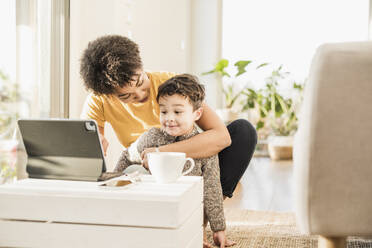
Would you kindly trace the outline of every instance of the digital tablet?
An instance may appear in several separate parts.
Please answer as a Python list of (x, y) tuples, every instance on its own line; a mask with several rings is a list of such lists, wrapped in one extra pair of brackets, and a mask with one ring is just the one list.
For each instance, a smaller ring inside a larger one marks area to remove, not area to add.
[(25, 147), (28, 156), (28, 160), (26, 169), (30, 178), (74, 180), (97, 181), (102, 173), (106, 172), (106, 168), (105, 161), (98, 132), (98, 124), (93, 120), (52, 119), (19, 119), (18, 124), (19, 128)]

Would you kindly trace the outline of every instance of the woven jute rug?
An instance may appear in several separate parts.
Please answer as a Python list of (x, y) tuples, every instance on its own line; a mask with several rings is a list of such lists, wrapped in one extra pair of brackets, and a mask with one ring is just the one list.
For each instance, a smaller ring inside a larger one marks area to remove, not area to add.
[[(314, 248), (318, 247), (317, 242), (318, 236), (314, 235), (304, 235), (299, 232), (297, 227), (296, 227), (294, 214), (290, 213), (270, 212), (245, 210), (229, 208), (225, 210), (225, 215), (227, 223), (227, 228), (226, 232), (229, 239), (233, 240), (238, 243), (233, 247), (256, 248), (283, 248)], [(348, 248), (372, 248), (372, 241), (353, 237), (348, 239)], [(207, 231), (207, 236), (210, 243), (213, 244), (212, 233), (208, 226)]]

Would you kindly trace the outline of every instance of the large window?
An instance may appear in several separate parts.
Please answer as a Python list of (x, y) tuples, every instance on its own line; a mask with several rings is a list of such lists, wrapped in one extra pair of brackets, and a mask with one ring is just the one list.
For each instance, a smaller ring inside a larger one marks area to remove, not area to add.
[(300, 81), (307, 77), (312, 57), (316, 49), (320, 44), (330, 42), (360, 41), (368, 39), (369, 4), (369, 0), (352, 1), (348, 0), (315, 0), (311, 1), (299, 0), (224, 0), (223, 5), (223, 57), (235, 61), (241, 59), (250, 59), (260, 62), (269, 62), (275, 65), (282, 65), (292, 74), (293, 78)]
[(22, 92), (32, 96), (29, 115), (33, 117), (67, 117), (68, 113), (67, 88), (68, 84), (67, 80), (68, 66), (68, 13), (69, 0), (53, 0), (49, 1), (39, 0), (16, 0), (17, 32), (17, 83), (20, 84)]
[(0, 47), (0, 69), (3, 73), (8, 75), (12, 80), (15, 80), (16, 68), (16, 24), (15, 1), (9, 0), (2, 0), (0, 3), (0, 28), (1, 32)]
[(68, 12), (68, 0), (53, 0), (49, 1), (39, 0), (0, 0), (0, 26), (2, 35), (0, 41), (0, 114), (0, 134), (8, 133), (7, 129), (13, 129), (16, 118), (27, 117), (37, 118), (44, 117), (68, 117), (68, 100), (67, 96), (68, 78), (68, 17), (64, 14)]
[(0, 29), (1, 33), (0, 46), (0, 140), (7, 136), (11, 136), (11, 131), (8, 127), (14, 125), (15, 118), (14, 107), (10, 103), (15, 101), (17, 96), (17, 88), (15, 83), (16, 75), (16, 20), (15, 1), (9, 0), (2, 0), (0, 3)]

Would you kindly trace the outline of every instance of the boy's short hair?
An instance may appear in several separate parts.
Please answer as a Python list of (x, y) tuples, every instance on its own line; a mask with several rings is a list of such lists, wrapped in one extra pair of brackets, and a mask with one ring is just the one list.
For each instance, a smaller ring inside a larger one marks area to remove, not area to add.
[(190, 74), (181, 74), (173, 77), (169, 79), (162, 84), (160, 86), (158, 90), (157, 101), (159, 104), (159, 99), (164, 96), (171, 96), (175, 94), (181, 95), (187, 98), (192, 105), (194, 110), (195, 110), (201, 107), (205, 97), (205, 89), (203, 85), (199, 83), (199, 81), (197, 77)]
[(116, 86), (122, 87), (130, 84), (130, 80), (135, 74), (136, 70), (143, 68), (138, 45), (129, 39), (125, 37), (117, 35), (107, 35), (90, 42), (84, 52), (81, 58), (80, 73), (85, 85), (88, 90), (93, 90), (94, 93), (99, 94), (114, 94)]

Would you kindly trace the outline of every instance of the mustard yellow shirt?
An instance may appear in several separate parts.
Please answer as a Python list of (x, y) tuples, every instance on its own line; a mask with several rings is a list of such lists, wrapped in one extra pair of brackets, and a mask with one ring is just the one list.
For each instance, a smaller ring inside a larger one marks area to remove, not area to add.
[(159, 86), (168, 79), (175, 75), (174, 73), (164, 72), (146, 72), (147, 75), (150, 81), (150, 95), (149, 100), (144, 103), (132, 103), (126, 104), (122, 102), (115, 95), (101, 95), (89, 94), (85, 102), (81, 117), (84, 119), (94, 119), (100, 127), (104, 127), (105, 123), (106, 122), (110, 123), (122, 145), (127, 147), (136, 140), (143, 133), (153, 127), (160, 127), (159, 114), (159, 106), (156, 100)]

